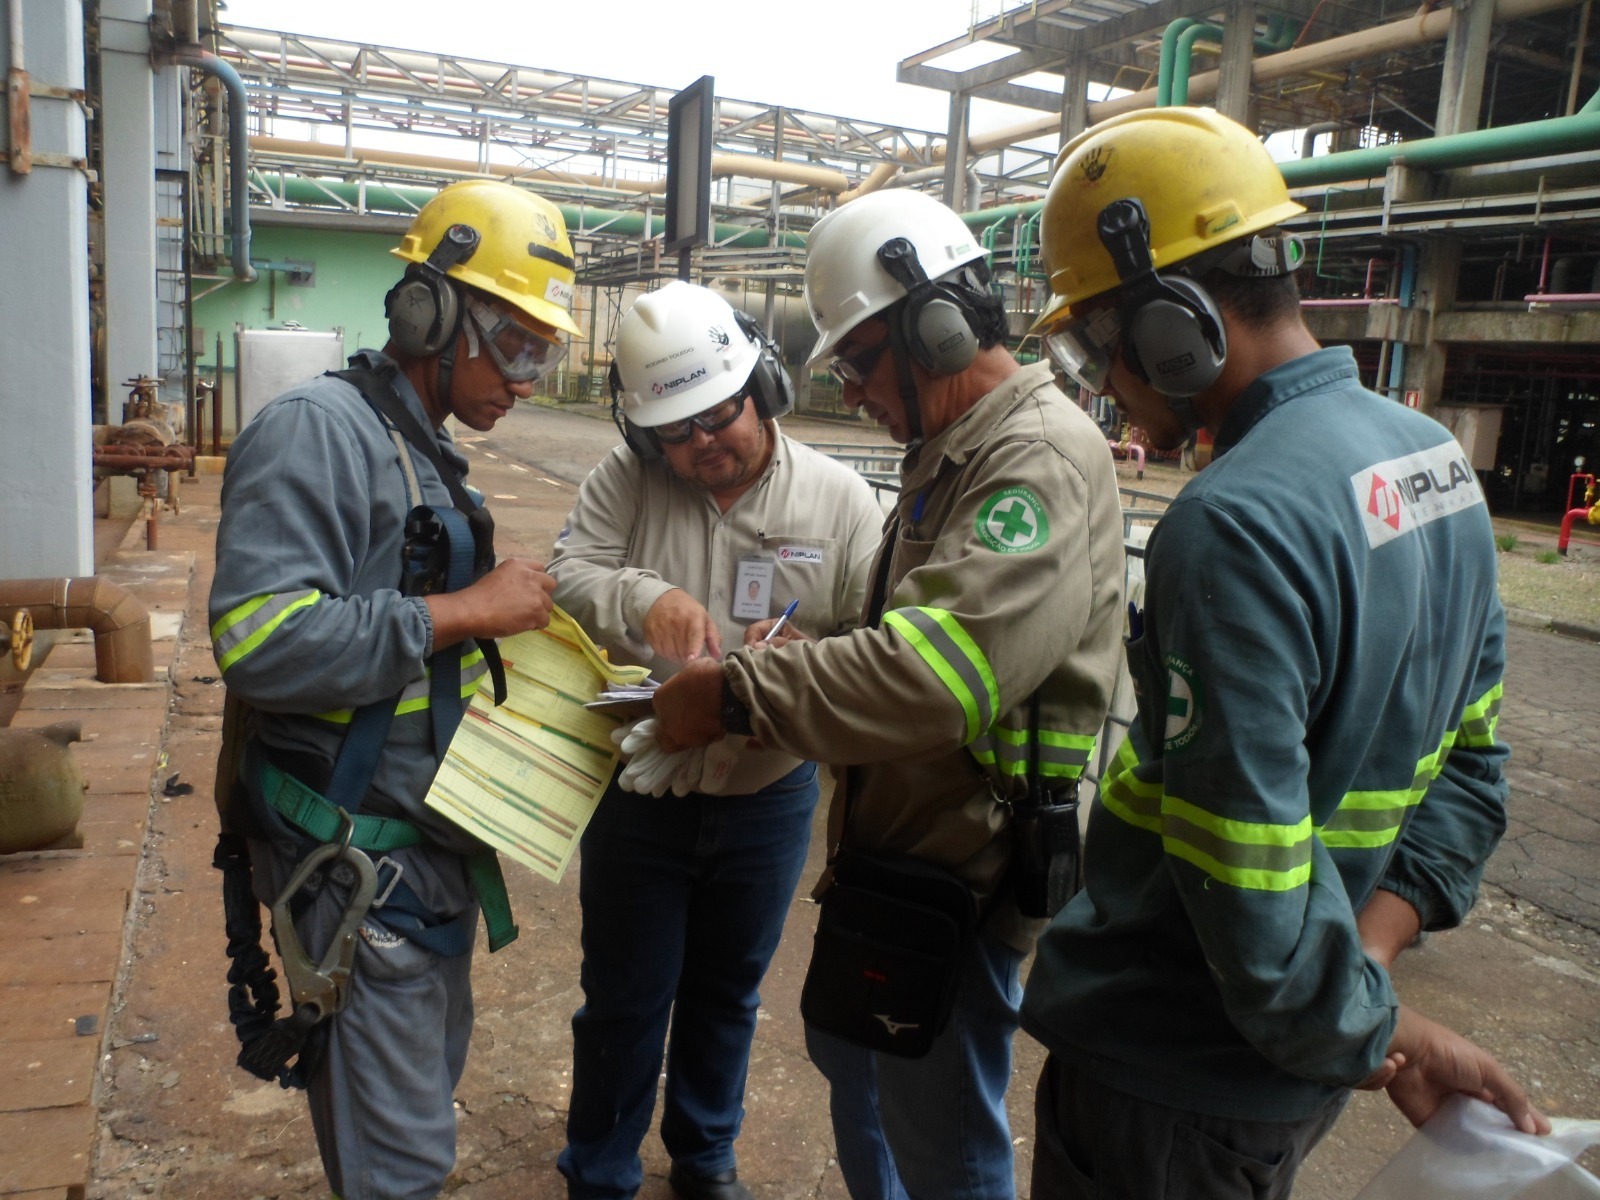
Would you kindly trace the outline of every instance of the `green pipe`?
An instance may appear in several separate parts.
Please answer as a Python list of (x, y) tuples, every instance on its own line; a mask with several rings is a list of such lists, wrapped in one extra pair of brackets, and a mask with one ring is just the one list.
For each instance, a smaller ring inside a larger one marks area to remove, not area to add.
[(1272, 14), (1268, 16), (1267, 31), (1263, 37), (1255, 39), (1255, 47), (1258, 52), (1265, 53), (1280, 52), (1291, 48), (1304, 26), (1291, 21), (1288, 17), (1277, 14)]
[(986, 265), (992, 269), (994, 252), (998, 238), (998, 231), (1005, 222), (1003, 218), (986, 225), (982, 232), (980, 240), (985, 250)]
[(1383, 175), (1390, 165), (1400, 160), (1407, 166), (1433, 170), (1515, 160), (1600, 147), (1600, 92), (1581, 111), (1570, 116), (1399, 143), (1278, 164), (1288, 186), (1295, 187), (1374, 178)]
[(1177, 40), (1174, 58), (1169, 71), (1169, 105), (1182, 106), (1188, 104), (1188, 89), (1194, 44), (1202, 37), (1220, 40), (1224, 34), (1222, 28), (1213, 24), (1194, 23), (1183, 31)]
[[(1276, 164), (1290, 188), (1374, 178), (1383, 174), (1391, 163), (1401, 159), (1409, 166), (1438, 170), (1600, 148), (1600, 90), (1595, 93), (1575, 115), (1433, 138)], [(995, 221), (1031, 217), (1042, 211), (1043, 200), (961, 213), (962, 220), (972, 227), (986, 226)]]
[[(437, 188), (369, 185), (361, 192), (357, 184), (280, 177), (269, 184), (258, 170), (255, 178), (267, 190), (297, 204), (329, 207), (336, 198), (354, 207), (359, 197), (366, 211), (412, 216), (437, 193)], [(663, 234), (667, 225), (664, 216), (652, 215), (648, 236), (644, 232), (644, 214), (561, 204), (557, 205), (571, 234), (605, 232), (623, 237), (657, 236)], [(766, 228), (719, 224), (713, 230), (715, 243), (743, 248), (768, 248), (770, 239)], [(791, 231), (780, 235), (781, 246), (804, 247), (805, 236)]]
[[(1157, 107), (1187, 104), (1187, 90), (1195, 41), (1203, 37), (1221, 40), (1225, 30), (1214, 24), (1201, 24), (1189, 18), (1177, 18), (1168, 25), (1163, 33), (1160, 61), (1158, 66)], [(1266, 35), (1253, 38), (1253, 48), (1257, 53), (1266, 54), (1285, 50), (1292, 45), (1301, 27), (1293, 24), (1285, 17), (1270, 15)]]
[(1164, 30), (1158, 66), (1157, 107), (1166, 107), (1171, 105), (1171, 85), (1173, 64), (1177, 42), (1182, 33), (1197, 22), (1189, 18), (1181, 17), (1172, 21)]

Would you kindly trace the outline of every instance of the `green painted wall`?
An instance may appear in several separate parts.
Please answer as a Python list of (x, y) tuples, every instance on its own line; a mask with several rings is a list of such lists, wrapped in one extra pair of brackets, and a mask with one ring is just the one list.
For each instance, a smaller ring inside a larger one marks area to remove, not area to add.
[[(194, 325), (201, 333), (203, 352), (197, 363), (203, 375), (213, 372), (217, 334), (222, 334), (224, 369), (231, 372), (234, 358), (233, 337), (236, 323), (248, 329), (280, 328), (289, 320), (322, 332), (342, 327), (347, 353), (364, 346), (378, 348), (388, 339), (382, 299), (407, 264), (387, 252), (397, 241), (394, 234), (329, 231), (259, 225), (252, 230), (251, 259), (257, 266), (259, 279), (250, 285), (231, 280), (194, 304)], [(315, 271), (310, 285), (291, 284), (287, 271), (264, 269), (261, 263), (308, 263)], [(197, 295), (205, 285), (196, 280)]]

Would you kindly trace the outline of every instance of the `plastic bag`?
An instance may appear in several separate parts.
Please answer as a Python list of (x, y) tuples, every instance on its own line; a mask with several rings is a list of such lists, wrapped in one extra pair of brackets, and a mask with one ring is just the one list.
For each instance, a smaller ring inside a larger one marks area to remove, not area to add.
[(1425, 1123), (1359, 1194), (1355, 1200), (1587, 1200), (1600, 1196), (1600, 1180), (1573, 1161), (1600, 1138), (1600, 1121), (1552, 1118), (1552, 1133), (1542, 1137), (1519, 1132), (1501, 1111), (1481, 1101), (1457, 1095)]

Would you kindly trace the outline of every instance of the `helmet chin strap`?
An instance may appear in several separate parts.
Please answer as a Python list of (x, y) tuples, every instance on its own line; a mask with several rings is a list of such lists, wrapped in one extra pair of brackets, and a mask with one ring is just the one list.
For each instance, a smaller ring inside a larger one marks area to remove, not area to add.
[(907, 444), (908, 450), (921, 445), (924, 439), (917, 388), (912, 369), (912, 363), (909, 351), (901, 334), (899, 320), (890, 320), (889, 325), (889, 342), (895, 365), (900, 397), (907, 421), (910, 438)]

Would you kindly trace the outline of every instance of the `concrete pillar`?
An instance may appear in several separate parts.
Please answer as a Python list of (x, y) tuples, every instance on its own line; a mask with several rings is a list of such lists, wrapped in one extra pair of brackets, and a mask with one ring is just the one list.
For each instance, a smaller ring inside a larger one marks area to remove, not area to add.
[[(1454, 19), (1446, 40), (1440, 99), (1436, 116), (1436, 136), (1445, 136), (1478, 129), (1495, 0), (1457, 0)], [(1448, 358), (1448, 347), (1433, 338), (1434, 317), (1454, 308), (1462, 254), (1460, 241), (1444, 239), (1427, 239), (1422, 248), (1418, 264), (1417, 307), (1427, 314), (1417, 327), (1424, 332), (1424, 340), (1407, 358), (1402, 387), (1421, 392), (1421, 409), (1431, 411), (1442, 400), (1442, 385)]]
[(109, 422), (120, 423), (125, 379), (157, 375), (156, 227), (154, 73), (150, 60), (150, 0), (105, 0), (101, 8), (102, 35), (101, 64), (103, 103), (99, 111), (103, 148), (104, 240), (106, 319), (104, 386)]
[(1087, 54), (1080, 51), (1070, 57), (1064, 69), (1062, 117), (1060, 132), (1060, 145), (1064, 144), (1088, 127), (1088, 105), (1089, 59)]
[[(87, 198), (83, 164), (86, 152), (84, 115), (77, 101), (34, 94), (29, 103), (33, 165), (25, 174), (0, 163), (0, 221), (11, 234), (0, 238), (0, 276), (13, 284), (0, 290), (0, 330), (5, 331), (4, 386), (0, 386), (0, 436), (6, 448), (0, 488), (0, 578), (83, 576), (93, 572)], [(30, 0), (22, 6), (24, 66), (34, 88), (84, 89), (82, 0)], [(0, 21), (1, 62), (12, 63), (9, 22)]]
[(1224, 25), (1224, 34), (1215, 107), (1222, 114), (1248, 126), (1250, 122), (1251, 68), (1254, 51), (1255, 0), (1235, 0), (1227, 7)]
[(942, 196), (944, 202), (957, 212), (963, 212), (966, 201), (966, 165), (968, 154), (968, 135), (970, 112), (970, 99), (967, 93), (951, 92), (949, 121), (947, 132), (947, 156), (944, 163), (943, 189)]
[(1494, 0), (1457, 0), (1454, 17), (1446, 40), (1440, 98), (1436, 116), (1435, 136), (1443, 136), (1476, 130), (1483, 96), (1487, 59), (1494, 14)]

